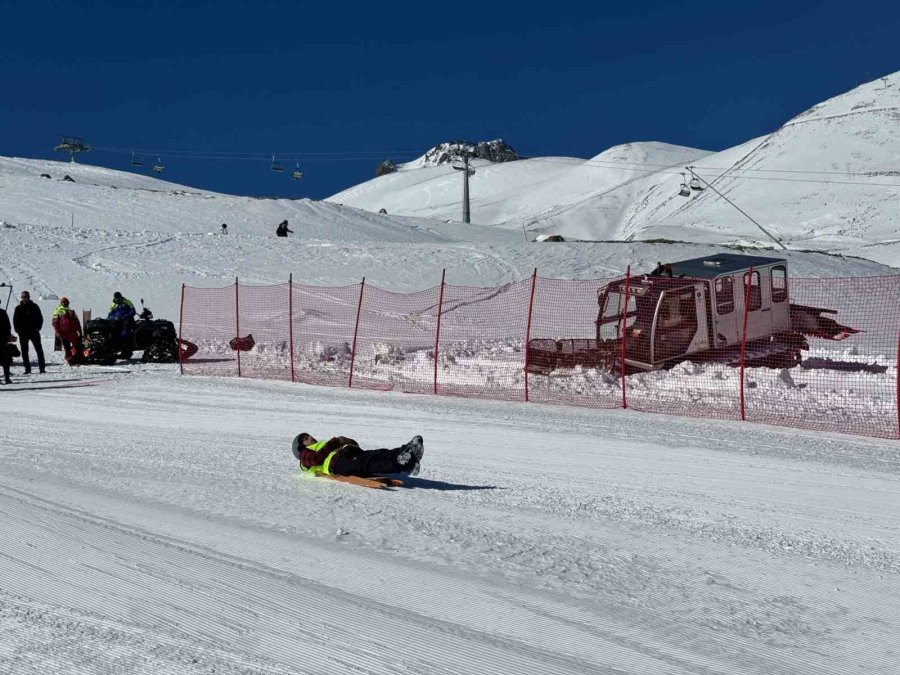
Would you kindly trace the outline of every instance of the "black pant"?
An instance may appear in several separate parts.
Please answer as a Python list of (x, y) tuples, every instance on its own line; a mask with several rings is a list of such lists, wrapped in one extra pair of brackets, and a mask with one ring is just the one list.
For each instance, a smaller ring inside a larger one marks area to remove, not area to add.
[[(2, 365), (3, 377), (5, 383), (10, 383), (10, 367), (11, 359), (4, 354), (0, 354), (0, 365)], [(6, 347), (4, 345), (0, 345), (0, 350), (2, 350)]]
[(25, 369), (25, 373), (31, 373), (31, 367), (29, 351), (29, 342), (31, 342), (34, 346), (38, 361), (39, 371), (44, 373), (45, 367), (45, 359), (40, 337), (40, 333), (32, 333), (19, 335), (20, 346), (23, 364)]
[(339, 475), (363, 477), (368, 477), (376, 475), (400, 473), (408, 471), (410, 467), (399, 463), (397, 457), (403, 448), (372, 450), (368, 451), (348, 446), (338, 451), (332, 459), (329, 468), (330, 473)]
[(74, 342), (63, 338), (59, 338), (64, 351), (65, 359), (70, 365), (75, 364), (82, 363), (84, 358), (82, 341), (80, 336), (77, 336)]

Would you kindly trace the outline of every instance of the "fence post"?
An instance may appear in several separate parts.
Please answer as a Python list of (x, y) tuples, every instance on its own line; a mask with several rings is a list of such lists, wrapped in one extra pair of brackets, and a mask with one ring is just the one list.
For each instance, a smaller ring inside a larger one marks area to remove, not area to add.
[(183, 329), (183, 316), (185, 292), (185, 283), (182, 284), (179, 317), (178, 350), (179, 358), (180, 374), (184, 374), (183, 361), (182, 341)]
[(746, 342), (747, 322), (749, 309), (750, 291), (752, 284), (753, 267), (751, 266), (748, 271), (744, 276), (744, 311), (742, 323), (742, 337), (740, 355), (740, 415), (741, 421), (745, 421), (745, 358)]
[(294, 344), (293, 325), (293, 296), (292, 273), (289, 276), (289, 343), (290, 353), (291, 375), (291, 381), (295, 382)]
[(630, 289), (630, 265), (628, 265), (626, 270), (625, 287), (625, 291), (622, 314), (621, 343), (621, 375), (622, 405), (623, 409), (627, 409), (626, 378), (626, 342), (627, 336), (626, 332), (627, 312)]
[(235, 279), (235, 300), (236, 322), (236, 337), (238, 341), (237, 343), (239, 348), (236, 350), (237, 356), (237, 376), (241, 378), (241, 361), (240, 338), (239, 303), (239, 293), (238, 276)]
[(433, 388), (433, 394), (438, 395), (437, 375), (438, 367), (438, 356), (441, 321), (443, 297), (444, 295), (446, 269), (442, 269), (442, 277), (439, 296), (439, 300), (437, 318), (435, 343), (434, 352), (434, 365)]
[(535, 268), (532, 276), (532, 280), (526, 327), (525, 342), (524, 386), (525, 390), (525, 402), (529, 402), (529, 377), (528, 377), (530, 361), (530, 333), (532, 321), (533, 303), (535, 294), (536, 282), (537, 268)]
[(363, 277), (361, 284), (356, 317), (351, 353), (351, 359), (349, 379), (348, 384), (348, 388), (352, 388), (353, 375), (355, 360), (358, 329), (365, 283), (365, 277)]

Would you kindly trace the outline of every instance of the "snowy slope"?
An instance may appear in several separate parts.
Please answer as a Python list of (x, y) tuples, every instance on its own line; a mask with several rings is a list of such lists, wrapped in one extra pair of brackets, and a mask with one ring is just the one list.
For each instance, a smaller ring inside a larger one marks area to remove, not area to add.
[[(311, 674), (620, 673), (895, 673), (900, 662), (893, 639), (900, 630), (900, 472), (897, 443), (645, 415), (328, 389), (285, 384), (179, 377), (162, 366), (129, 374), (86, 368), (80, 375), (97, 386), (4, 393), (0, 482), (0, 672), (27, 675), (47, 672), (155, 675), (159, 673)], [(368, 444), (399, 444), (418, 431), (427, 439), (423, 473), (405, 489), (384, 493), (302, 477), (293, 472), (288, 440), (298, 431), (348, 434)], [(52, 365), (48, 378), (78, 382)]]
[[(0, 388), (0, 674), (312, 674), (623, 673), (897, 673), (900, 663), (893, 640), (900, 629), (900, 452), (896, 442), (632, 413), (321, 388), (283, 383), (178, 376), (178, 366), (65, 367), (52, 350), (49, 327), (44, 330), (49, 372), (25, 376), (16, 362), (11, 385)], [(48, 315), (62, 294), (102, 315), (114, 289), (145, 300), (158, 316), (177, 319), (180, 286), (284, 282), (343, 285), (360, 280), (401, 293), (436, 286), (444, 267), (450, 284), (494, 286), (526, 277), (536, 266), (545, 277), (597, 278), (724, 249), (704, 243), (525, 243), (518, 227), (495, 228), (367, 211), (331, 202), (254, 199), (201, 191), (145, 177), (83, 165), (0, 158), (0, 279), (30, 290)], [(427, 438), (423, 473), (402, 490), (378, 492), (298, 476), (289, 442), (297, 431), (355, 436), (367, 447), (398, 444), (419, 432)], [(624, 222), (647, 177), (573, 163), (534, 160), (480, 168), (475, 178), (511, 172), (532, 183), (534, 218), (564, 218), (588, 228), (587, 203)], [(787, 254), (793, 275), (829, 277), (897, 273), (876, 262), (794, 251)], [(685, 149), (639, 144), (605, 153), (605, 159), (711, 162)], [(811, 399), (800, 372), (790, 390), (776, 371), (767, 371), (753, 391), (795, 402)], [(858, 414), (859, 393), (836, 391), (829, 399), (836, 414)], [(385, 176), (436, 186), (445, 178), (440, 167)], [(866, 412), (891, 410), (894, 379), (885, 374), (888, 392)], [(694, 397), (659, 376), (664, 385), (648, 395)], [(545, 204), (555, 190), (578, 184), (571, 200)], [(296, 233), (286, 240), (274, 237), (274, 225), (286, 217)], [(515, 211), (502, 199), (492, 207), (505, 218)], [(547, 170), (557, 172), (556, 189), (540, 179)], [(586, 382), (574, 376), (557, 386), (583, 388)], [(597, 197), (611, 186), (629, 198)], [(595, 180), (574, 178), (576, 171), (596, 171)], [(850, 372), (842, 388), (866, 375)]]
[[(29, 289), (46, 314), (55, 308), (57, 298), (67, 294), (76, 309), (87, 308), (103, 315), (114, 290), (119, 290), (136, 302), (142, 297), (158, 317), (177, 318), (181, 283), (193, 286), (225, 286), (237, 277), (249, 284), (283, 283), (292, 274), (296, 283), (338, 286), (356, 283), (365, 275), (367, 282), (391, 291), (416, 291), (439, 285), (442, 269), (446, 268), (448, 284), (494, 286), (525, 278), (537, 267), (542, 277), (601, 278), (623, 273), (629, 263), (639, 270), (651, 270), (657, 262), (697, 256), (695, 244), (526, 244), (521, 231), (375, 213), (327, 202), (258, 199), (195, 191), (151, 178), (94, 167), (47, 161), (0, 159), (0, 279), (19, 289)], [(792, 273), (798, 276), (859, 276), (890, 272), (883, 266), (866, 261), (802, 253), (791, 253)], [(274, 224), (287, 217), (295, 234), (286, 239), (274, 237)], [(490, 168), (517, 167), (527, 169), (529, 162), (512, 162)], [(228, 235), (218, 233), (221, 222), (229, 223)], [(75, 183), (57, 180), (68, 172)], [(711, 253), (722, 248), (711, 246), (700, 249)], [(39, 177), (47, 171), (53, 179)]]
[[(678, 195), (685, 165), (695, 165), (699, 174), (790, 247), (859, 255), (895, 266), (900, 260), (900, 169), (900, 73), (895, 73), (824, 102), (794, 118), (772, 134), (717, 153), (652, 143), (634, 143), (613, 148), (591, 159), (546, 158), (482, 167), (472, 180), (472, 221), (518, 229), (525, 225), (532, 234), (555, 233), (583, 239), (666, 239), (715, 243), (773, 244), (752, 222), (710, 190), (685, 198)], [(448, 168), (410, 170), (379, 178), (335, 195), (329, 200), (372, 210), (385, 207), (390, 213), (460, 219), (460, 177)]]
[[(614, 238), (589, 228), (592, 222), (586, 214), (581, 221), (577, 213), (583, 205), (597, 199), (616, 187), (628, 184), (638, 177), (647, 175), (646, 163), (656, 166), (680, 166), (709, 154), (704, 151), (661, 143), (635, 143), (612, 148), (589, 160), (564, 157), (545, 157), (495, 164), (482, 160), (471, 162), (477, 173), (470, 179), (470, 199), (474, 222), (492, 225), (521, 220), (542, 222), (559, 210), (574, 212), (569, 220), (589, 227), (582, 232), (588, 238)], [(454, 219), (459, 221), (461, 212), (462, 174), (448, 165), (420, 168), (420, 162), (413, 162), (396, 173), (380, 177), (335, 195), (327, 200), (374, 211), (384, 208), (390, 213)], [(535, 229), (534, 223), (529, 221), (529, 229)], [(571, 229), (566, 234), (575, 235)]]

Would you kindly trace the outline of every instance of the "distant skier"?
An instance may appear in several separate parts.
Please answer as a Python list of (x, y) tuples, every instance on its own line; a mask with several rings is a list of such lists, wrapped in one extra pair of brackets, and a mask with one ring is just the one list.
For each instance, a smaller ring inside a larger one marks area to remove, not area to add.
[(10, 323), (8, 315), (5, 309), (0, 308), (0, 366), (2, 366), (4, 384), (12, 384), (10, 377), (10, 368), (12, 357), (9, 341), (12, 335)]
[(288, 220), (284, 220), (277, 226), (276, 231), (276, 236), (281, 237), (287, 237), (289, 233), (293, 233), (293, 231), (289, 229), (288, 224)]
[(40, 374), (45, 372), (45, 359), (41, 341), (40, 331), (43, 325), (44, 319), (39, 306), (31, 301), (29, 291), (22, 291), (20, 296), (21, 302), (16, 306), (13, 316), (13, 326), (19, 337), (20, 346), (25, 375), (31, 373), (31, 365), (29, 351), (29, 343), (34, 346)]
[(221, 234), (225, 235), (226, 233), (227, 235), (227, 225), (226, 223), (222, 223), (221, 226)]
[(299, 460), (301, 471), (359, 477), (365, 478), (379, 475), (400, 473), (413, 476), (418, 474), (424, 452), (422, 436), (416, 436), (409, 442), (397, 448), (372, 450), (368, 451), (361, 449), (355, 440), (344, 436), (333, 437), (325, 441), (317, 441), (311, 434), (301, 433), (294, 438), (292, 444), (292, 452), (295, 458)]

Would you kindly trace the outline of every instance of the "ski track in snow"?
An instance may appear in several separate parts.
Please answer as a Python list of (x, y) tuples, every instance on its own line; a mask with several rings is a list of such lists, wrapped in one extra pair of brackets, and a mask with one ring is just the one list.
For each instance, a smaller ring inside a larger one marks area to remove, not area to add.
[[(31, 673), (513, 673), (894, 673), (900, 661), (894, 638), (900, 627), (900, 448), (893, 442), (652, 415), (330, 389), (291, 384), (176, 377), (177, 367), (135, 365), (117, 376), (115, 368), (85, 368), (72, 375), (53, 363), (50, 378), (103, 379), (97, 387), (20, 392), (3, 398), (7, 422), (0, 431), (0, 672)], [(386, 493), (310, 479), (294, 472), (288, 441), (301, 428), (318, 434), (345, 433), (369, 445), (401, 443), (418, 431), (427, 439), (423, 473), (405, 488)]]

